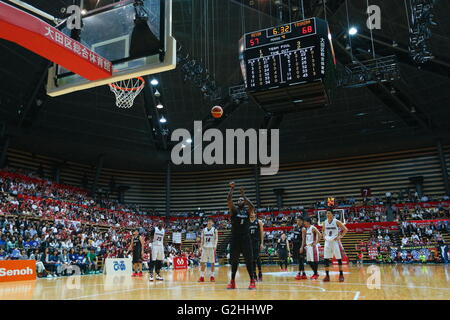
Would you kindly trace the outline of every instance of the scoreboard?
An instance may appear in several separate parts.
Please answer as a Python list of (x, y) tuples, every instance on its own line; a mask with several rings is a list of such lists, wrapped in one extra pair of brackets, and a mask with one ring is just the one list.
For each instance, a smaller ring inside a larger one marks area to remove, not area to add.
[(328, 25), (326, 21), (316, 18), (304, 20), (245, 34), (241, 42), (241, 66), (247, 90), (251, 92), (269, 90), (282, 87), (299, 85), (325, 79), (330, 68), (334, 68), (336, 63)]

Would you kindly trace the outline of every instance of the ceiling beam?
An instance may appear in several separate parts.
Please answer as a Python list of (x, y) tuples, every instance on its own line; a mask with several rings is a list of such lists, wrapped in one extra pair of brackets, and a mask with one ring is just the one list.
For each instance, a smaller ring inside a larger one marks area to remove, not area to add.
[[(388, 39), (377, 34), (374, 38), (374, 42), (384, 47), (392, 50), (398, 58), (401, 63), (407, 64), (413, 67), (439, 75), (450, 79), (450, 61), (448, 61), (443, 57), (439, 57), (435, 56), (435, 58), (429, 62), (425, 64), (418, 65), (413, 62), (411, 58), (409, 53), (409, 49), (401, 47), (401, 45), (399, 44), (395, 46)], [(371, 41), (371, 37), (361, 32), (358, 32), (357, 37), (367, 40)]]
[[(409, 98), (408, 94), (403, 92), (399, 87), (392, 84), (394, 86), (396, 94), (392, 93), (390, 88), (380, 82), (376, 84), (367, 86), (367, 89), (373, 93), (386, 107), (396, 114), (409, 126), (417, 126), (423, 128), (432, 133), (437, 129), (437, 127), (421, 108), (417, 105)], [(346, 50), (344, 45), (337, 39), (334, 40), (337, 50), (335, 51), (340, 53), (340, 62), (346, 64), (352, 63), (351, 57), (350, 53)], [(355, 56), (353, 56), (353, 60), (359, 62)]]

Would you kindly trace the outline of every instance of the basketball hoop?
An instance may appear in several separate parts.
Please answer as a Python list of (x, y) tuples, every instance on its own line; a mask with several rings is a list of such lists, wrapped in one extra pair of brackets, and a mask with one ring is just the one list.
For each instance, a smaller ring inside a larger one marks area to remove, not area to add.
[(143, 89), (145, 85), (145, 80), (141, 77), (124, 80), (109, 84), (111, 91), (115, 94), (116, 98), (116, 103), (117, 107), (127, 109), (131, 108), (133, 106), (135, 98), (140, 94)]

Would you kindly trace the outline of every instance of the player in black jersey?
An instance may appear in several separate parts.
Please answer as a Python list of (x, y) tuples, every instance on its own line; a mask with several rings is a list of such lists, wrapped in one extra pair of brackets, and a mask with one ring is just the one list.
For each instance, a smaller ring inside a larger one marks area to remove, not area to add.
[[(232, 227), (231, 234), (230, 257), (232, 270), (231, 275), (231, 281), (227, 288), (230, 289), (236, 289), (235, 279), (239, 264), (240, 253), (242, 253), (244, 257), (248, 273), (250, 277), (250, 282), (249, 289), (256, 289), (253, 268), (253, 263), (252, 246), (249, 229), (250, 219), (250, 213), (254, 213), (254, 205), (245, 196), (244, 188), (241, 188), (241, 196), (239, 199), (236, 208), (232, 199), (235, 186), (235, 182), (230, 182), (230, 190), (227, 199), (228, 207), (230, 211)], [(248, 210), (244, 207), (248, 206)]]
[(135, 230), (132, 237), (131, 242), (129, 249), (132, 253), (133, 271), (134, 271), (132, 276), (135, 277), (142, 277), (142, 265), (144, 253), (144, 240), (143, 236), (141, 236), (139, 231)]
[(304, 218), (300, 216), (296, 220), (296, 224), (293, 230), (293, 236), (291, 240), (293, 244), (293, 256), (295, 263), (299, 263), (299, 271), (295, 279), (298, 280), (303, 280), (308, 279), (306, 275), (304, 266), (305, 260), (305, 255), (304, 248), (302, 248), (302, 244), (304, 236), (302, 231), (304, 228)]
[[(279, 258), (279, 262), (281, 270), (283, 271), (287, 271), (288, 263), (288, 258), (290, 255), (289, 240), (288, 242), (287, 237), (285, 233), (283, 233), (278, 241), (277, 245), (277, 249)], [(285, 266), (285, 268), (282, 267)]]
[[(264, 250), (263, 249), (264, 241), (264, 226), (261, 220), (258, 219), (256, 213), (253, 211), (250, 215), (250, 228), (249, 226), (251, 241), (252, 239), (253, 260), (254, 279), (258, 279), (258, 281), (262, 281), (262, 265), (260, 255), (260, 251)], [(257, 278), (256, 273), (256, 265), (259, 271)]]

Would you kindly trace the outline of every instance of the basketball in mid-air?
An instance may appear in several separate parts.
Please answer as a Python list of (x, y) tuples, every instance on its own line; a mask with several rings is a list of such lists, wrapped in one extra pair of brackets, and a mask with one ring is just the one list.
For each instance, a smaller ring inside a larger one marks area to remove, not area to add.
[(223, 111), (222, 107), (218, 106), (216, 106), (212, 108), (211, 113), (214, 118), (218, 119), (222, 117), (223, 115)]

